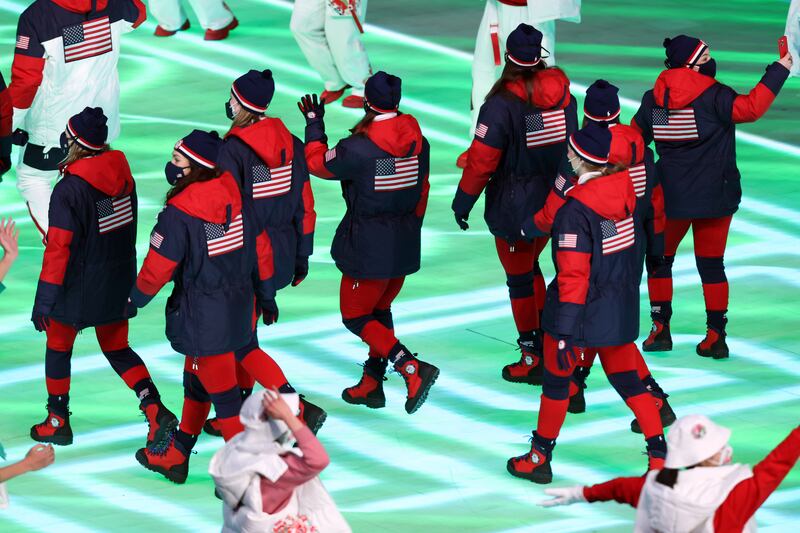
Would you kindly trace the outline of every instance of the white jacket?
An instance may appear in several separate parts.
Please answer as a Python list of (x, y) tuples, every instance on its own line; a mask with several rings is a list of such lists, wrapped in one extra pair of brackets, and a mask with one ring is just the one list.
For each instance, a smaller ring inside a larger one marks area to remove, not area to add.
[(119, 134), (119, 81), (117, 67), (121, 45), (121, 35), (131, 31), (146, 18), (144, 5), (138, 0), (35, 0), (19, 17), (14, 60), (12, 66), (12, 81), (9, 87), (14, 108), (14, 128), (21, 128), (29, 132), (29, 143), (49, 147), (58, 146), (60, 134), (64, 131), (67, 120), (87, 107), (101, 107), (108, 118), (108, 142), (115, 140)]
[[(658, 471), (648, 472), (638, 503), (634, 533), (714, 533), (713, 520), (717, 510), (737, 484), (753, 475), (749, 467), (740, 463), (726, 466), (708, 467), (697, 467), (679, 472), (676, 484), (671, 488), (655, 481)], [(755, 521), (752, 517), (745, 529), (746, 533), (756, 531)]]
[(581, 19), (581, 0), (527, 0), (529, 12), (529, 22), (535, 26), (538, 23), (553, 20), (562, 20), (579, 23)]

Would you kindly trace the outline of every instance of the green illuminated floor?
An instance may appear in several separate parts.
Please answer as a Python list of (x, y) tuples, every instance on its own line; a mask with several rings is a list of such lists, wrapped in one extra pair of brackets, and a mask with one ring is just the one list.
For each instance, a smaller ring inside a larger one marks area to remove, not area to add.
[[(262, 344), (280, 361), (294, 385), (331, 413), (320, 437), (334, 460), (323, 478), (356, 532), (625, 531), (632, 527), (633, 510), (612, 504), (544, 510), (533, 505), (543, 497), (542, 488), (510, 477), (504, 470), (507, 457), (525, 451), (538, 404), (538, 389), (502, 382), (499, 369), (517, 356), (510, 344), (515, 338), (504, 280), (491, 240), (476, 208), (469, 233), (459, 232), (448, 209), (459, 175), (452, 163), (467, 144), (471, 52), (483, 0), (372, 2), (366, 43), (374, 67), (400, 75), (404, 82), (403, 110), (417, 115), (432, 146), (431, 198), (424, 233), (423, 271), (409, 279), (394, 310), (399, 337), (443, 370), (429, 401), (413, 418), (404, 413), (402, 380), (394, 375), (387, 384), (389, 407), (371, 412), (342, 403), (339, 391), (357, 380), (366, 348), (341, 326), (337, 311), (338, 276), (326, 250), (343, 207), (337, 183), (313, 182), (319, 218), (309, 280), (280, 294), (281, 324), (261, 331)], [(742, 127), (738, 149), (746, 196), (734, 221), (727, 258), (731, 287), (730, 362), (703, 361), (692, 352), (705, 324), (701, 293), (689, 242), (685, 242), (676, 262), (675, 352), (648, 358), (678, 413), (703, 412), (732, 428), (736, 460), (755, 463), (800, 421), (800, 337), (796, 334), (800, 275), (800, 221), (798, 167), (800, 160), (800, 82), (790, 79), (775, 106), (760, 123)], [(133, 396), (106, 364), (91, 331), (78, 338), (73, 361), (72, 418), (76, 444), (58, 449), (56, 466), (8, 483), (13, 505), (0, 513), (0, 531), (212, 531), (219, 528), (221, 511), (205, 468), (220, 440), (201, 437), (186, 486), (175, 486), (139, 467), (132, 454), (143, 445), (146, 428)], [(206, 44), (197, 30), (169, 39), (152, 38), (153, 21), (124, 39), (121, 63), (123, 134), (115, 146), (127, 152), (140, 188), (140, 261), (146, 252), (146, 239), (167, 189), (161, 170), (175, 140), (194, 127), (226, 128), (223, 106), (231, 80), (249, 68), (272, 68), (279, 87), (271, 109), (300, 135), (303, 122), (294, 103), (302, 93), (321, 90), (321, 83), (307, 66), (288, 31), (289, 4), (278, 0), (230, 2), (242, 24), (228, 41)], [(626, 117), (660, 70), (663, 36), (683, 32), (703, 36), (719, 63), (719, 79), (745, 92), (758, 80), (783, 30), (788, 2), (775, 0), (639, 1), (585, 0), (583, 25), (558, 24), (558, 56), (578, 95), (598, 76), (621, 85)], [(22, 224), (21, 254), (0, 301), (0, 438), (14, 460), (31, 445), (27, 429), (44, 416), (44, 339), (28, 322), (42, 250), (15, 189), (13, 171), (0, 186), (0, 215), (12, 215)], [(630, 413), (597, 371), (591, 379), (587, 414), (569, 416), (555, 453), (555, 485), (599, 482), (614, 476), (640, 474), (645, 464), (642, 439), (628, 430)], [(131, 343), (149, 365), (169, 407), (180, 409), (182, 358), (171, 351), (163, 335), (163, 294), (132, 323)], [(787, 531), (800, 520), (800, 471), (794, 470), (757, 516), (763, 531)], [(0, 0), (0, 67), (8, 74), (20, 1)], [(335, 139), (356, 121), (360, 113), (333, 105), (327, 110), (328, 134)]]

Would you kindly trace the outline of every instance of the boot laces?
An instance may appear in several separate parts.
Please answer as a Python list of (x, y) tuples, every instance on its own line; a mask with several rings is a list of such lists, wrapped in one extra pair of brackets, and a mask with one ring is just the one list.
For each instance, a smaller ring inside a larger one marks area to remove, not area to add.
[(152, 455), (161, 456), (165, 456), (170, 447), (173, 443), (175, 439), (175, 431), (177, 430), (172, 430), (165, 436), (159, 441), (155, 442), (148, 447), (147, 448), (147, 452)]

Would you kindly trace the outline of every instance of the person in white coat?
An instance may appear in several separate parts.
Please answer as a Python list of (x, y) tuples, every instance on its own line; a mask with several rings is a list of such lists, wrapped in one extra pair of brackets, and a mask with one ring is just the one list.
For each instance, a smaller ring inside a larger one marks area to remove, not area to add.
[[(791, 0), (789, 11), (787, 18), (786, 28), (784, 34), (788, 37), (789, 51), (793, 57), (800, 57), (800, 0)], [(796, 76), (800, 75), (800, 61), (793, 63), (790, 76)]]
[[(555, 66), (555, 20), (563, 20), (580, 23), (581, 0), (488, 0), (478, 30), (472, 66), (472, 95), (471, 100), (472, 122), (471, 134), (474, 133), (479, 111), (488, 93), (499, 77), (505, 64), (506, 42), (508, 35), (522, 23), (532, 25), (542, 33), (542, 46), (548, 66)], [(458, 168), (466, 168), (466, 150), (458, 159)]]
[(553, 498), (539, 503), (545, 507), (577, 503), (615, 500), (620, 503), (627, 503), (637, 508), (634, 532), (639, 533), (675, 533), (756, 532), (755, 512), (778, 486), (795, 464), (800, 456), (800, 427), (796, 427), (780, 444), (752, 469), (747, 465), (732, 462), (733, 450), (729, 443), (730, 429), (718, 425), (703, 415), (688, 415), (679, 419), (670, 430), (667, 439), (668, 448), (665, 466), (662, 470), (654, 470), (642, 477), (617, 478), (599, 485), (544, 489)]
[(329, 458), (321, 444), (307, 426), (298, 419), (300, 397), (295, 393), (280, 393), (275, 389), (255, 392), (241, 405), (240, 420), (246, 429), (230, 440), (212, 458), (208, 471), (215, 481), (217, 492), (224, 502), (223, 514), (224, 520), (223, 533), (244, 532), (302, 531), (316, 531), (328, 533), (350, 533), (351, 530), (319, 479), (319, 474), (329, 463)]
[(339, 99), (349, 87), (351, 93), (341, 102), (344, 107), (359, 109), (363, 107), (364, 85), (372, 73), (368, 56), (360, 36), (363, 31), (363, 22), (366, 16), (367, 0), (295, 0), (290, 26), (292, 32), (301, 50), (312, 68), (317, 71), (324, 83), (324, 90), (321, 94), (321, 98), (326, 105)]

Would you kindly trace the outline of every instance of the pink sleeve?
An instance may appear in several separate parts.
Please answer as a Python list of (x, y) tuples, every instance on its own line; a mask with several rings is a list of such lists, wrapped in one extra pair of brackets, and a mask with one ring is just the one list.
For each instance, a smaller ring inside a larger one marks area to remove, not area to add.
[(265, 478), (261, 478), (261, 487), (263, 507), (264, 512), (272, 514), (281, 509), (288, 501), (295, 488), (312, 479), (320, 473), (330, 462), (329, 457), (321, 443), (308, 427), (304, 426), (294, 434), (298, 445), (303, 454), (302, 458), (292, 453), (282, 456), (288, 467), (287, 471), (276, 481), (272, 482)]

